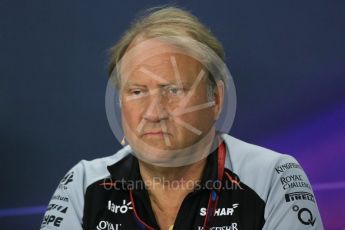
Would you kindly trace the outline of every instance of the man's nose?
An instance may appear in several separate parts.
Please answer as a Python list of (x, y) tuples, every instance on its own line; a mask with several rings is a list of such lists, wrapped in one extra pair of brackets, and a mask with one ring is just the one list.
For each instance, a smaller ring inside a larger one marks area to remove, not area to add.
[(159, 122), (162, 120), (167, 119), (169, 115), (165, 107), (167, 106), (163, 105), (162, 96), (160, 93), (155, 93), (157, 94), (151, 94), (150, 97), (149, 105), (148, 106), (144, 113), (144, 119), (145, 119), (152, 122)]

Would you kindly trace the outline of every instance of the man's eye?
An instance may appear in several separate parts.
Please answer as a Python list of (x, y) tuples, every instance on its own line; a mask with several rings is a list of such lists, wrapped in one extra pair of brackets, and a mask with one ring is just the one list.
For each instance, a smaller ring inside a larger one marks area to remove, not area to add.
[(169, 87), (168, 90), (169, 93), (174, 95), (178, 95), (182, 93), (182, 88), (176, 87)]
[(137, 96), (141, 94), (142, 92), (142, 90), (138, 89), (133, 89), (135, 90), (131, 90), (130, 93), (132, 95), (136, 95)]
[(132, 89), (130, 90), (129, 90), (128, 94), (130, 97), (137, 98), (141, 98), (145, 96), (146, 96), (147, 91), (146, 91), (142, 89)]

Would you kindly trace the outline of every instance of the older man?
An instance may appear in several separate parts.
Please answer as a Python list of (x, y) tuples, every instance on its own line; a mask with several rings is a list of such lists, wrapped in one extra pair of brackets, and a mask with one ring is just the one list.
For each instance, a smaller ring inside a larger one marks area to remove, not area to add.
[(322, 223), (310, 184), (303, 170), (294, 158), (243, 142), (217, 130), (215, 124), (224, 108), (225, 91), (229, 89), (226, 74), (218, 64), (224, 57), (222, 46), (212, 34), (196, 18), (186, 11), (172, 7), (154, 9), (135, 22), (112, 49), (109, 75), (117, 90), (124, 138), (122, 142), (128, 145), (112, 156), (91, 161), (82, 161), (72, 168), (61, 181), (49, 205), (41, 227), (45, 229), (227, 229), (322, 229)]

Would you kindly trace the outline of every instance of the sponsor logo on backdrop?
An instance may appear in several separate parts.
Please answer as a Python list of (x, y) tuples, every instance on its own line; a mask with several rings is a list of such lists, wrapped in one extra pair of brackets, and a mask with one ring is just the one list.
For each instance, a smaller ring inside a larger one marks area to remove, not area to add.
[(49, 226), (60, 227), (61, 224), (63, 220), (63, 218), (58, 216), (52, 215), (47, 214), (47, 215), (44, 216), (43, 221), (41, 227), (42, 228), (46, 226)]
[[(232, 216), (235, 210), (239, 205), (238, 203), (234, 204), (233, 204), (231, 208), (217, 208), (215, 212), (214, 216), (230, 216), (228, 215)], [(204, 208), (200, 208), (200, 216), (205, 216), (207, 211), (207, 208), (203, 207)]]
[(101, 220), (97, 226), (96, 229), (99, 230), (119, 230), (122, 224), (113, 224), (107, 221)]
[[(231, 225), (229, 226), (216, 226), (208, 228), (207, 229), (212, 230), (238, 230), (237, 223), (231, 223)], [(206, 228), (202, 227), (203, 226), (198, 226), (198, 230), (206, 230)]]
[(67, 206), (63, 206), (55, 204), (49, 204), (47, 209), (48, 211), (51, 210), (56, 210), (62, 213), (66, 213), (68, 208)]
[(131, 206), (131, 202), (132, 201), (128, 202), (125, 200), (124, 199), (122, 205), (117, 205), (115, 204), (110, 200), (109, 199), (107, 207), (109, 211), (113, 212), (114, 213), (119, 213), (124, 214), (129, 210), (134, 208)]
[(301, 166), (299, 164), (292, 162), (290, 162), (279, 166), (275, 168), (275, 171), (279, 174), (285, 172), (287, 170), (297, 168), (297, 169), (301, 169)]
[(280, 180), (284, 190), (288, 189), (297, 188), (306, 188), (311, 189), (311, 186), (307, 183), (304, 180), (303, 176), (301, 175), (289, 175), (284, 177), (284, 176), (280, 178)]
[(302, 200), (308, 200), (314, 202), (315, 202), (315, 200), (313, 194), (306, 192), (296, 192), (292, 193), (289, 193), (285, 194), (285, 198), (286, 202)]
[(59, 189), (65, 190), (69, 188), (68, 187), (67, 185), (73, 181), (74, 172), (73, 171), (68, 173), (67, 173), (60, 182), (59, 187), (58, 185)]
[(314, 226), (316, 219), (313, 215), (311, 211), (309, 209), (305, 208), (299, 208), (299, 206), (295, 205), (292, 208), (294, 212), (297, 212), (297, 216), (299, 221), (303, 224), (305, 225), (309, 225)]
[(62, 196), (58, 195), (54, 195), (51, 199), (52, 200), (57, 200), (67, 202), (69, 202), (69, 198), (67, 197)]

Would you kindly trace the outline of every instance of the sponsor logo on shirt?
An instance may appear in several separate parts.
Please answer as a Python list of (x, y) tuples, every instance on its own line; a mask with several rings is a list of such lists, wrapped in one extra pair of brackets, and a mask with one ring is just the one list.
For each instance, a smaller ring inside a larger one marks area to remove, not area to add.
[[(238, 203), (234, 204), (233, 204), (231, 208), (217, 208), (214, 214), (214, 216), (230, 216), (228, 215), (232, 216), (235, 210), (239, 205)], [(200, 211), (200, 216), (205, 216), (207, 211), (207, 208), (201, 208)]]
[(67, 173), (60, 182), (59, 187), (58, 185), (59, 189), (65, 190), (69, 188), (68, 187), (67, 185), (73, 181), (74, 172), (73, 171), (68, 173)]
[(288, 162), (290, 163), (286, 163), (275, 168), (275, 171), (279, 174), (285, 172), (287, 170), (295, 168), (301, 169), (301, 166), (299, 164), (292, 162)]
[[(238, 230), (237, 223), (231, 223), (231, 225), (229, 226), (216, 226), (208, 228), (210, 230)], [(198, 226), (198, 230), (204, 230), (204, 227), (200, 226)]]
[(285, 194), (285, 198), (286, 202), (301, 200), (307, 200), (311, 201), (315, 203), (314, 197), (313, 194), (306, 192), (296, 192), (292, 193), (289, 193)]
[(57, 200), (67, 202), (69, 202), (69, 198), (67, 197), (62, 196), (58, 195), (54, 195), (51, 199), (52, 200)]
[(281, 177), (280, 180), (284, 190), (289, 189), (296, 188), (300, 188), (302, 187), (311, 189), (311, 186), (307, 183), (304, 180), (302, 176), (303, 175), (287, 175), (289, 176)]
[(129, 210), (134, 208), (131, 206), (131, 202), (132, 201), (128, 202), (125, 200), (124, 199), (122, 205), (117, 205), (115, 204), (110, 200), (109, 199), (107, 207), (109, 211), (113, 212), (114, 213), (120, 213), (124, 214)]
[(68, 207), (63, 206), (55, 204), (49, 204), (47, 209), (48, 211), (51, 210), (56, 210), (62, 213), (66, 213), (68, 208)]
[(63, 218), (58, 216), (52, 215), (47, 214), (46, 216), (45, 214), (41, 227), (42, 228), (46, 226), (49, 226), (60, 227), (61, 224), (63, 220)]
[(120, 228), (122, 224), (113, 224), (107, 221), (101, 220), (97, 226), (96, 229), (99, 230), (116, 230), (120, 229)]
[(297, 212), (297, 216), (300, 222), (305, 225), (309, 225), (314, 226), (316, 219), (313, 215), (311, 211), (309, 209), (305, 208), (299, 208), (299, 206), (295, 205), (292, 208), (293, 211)]

